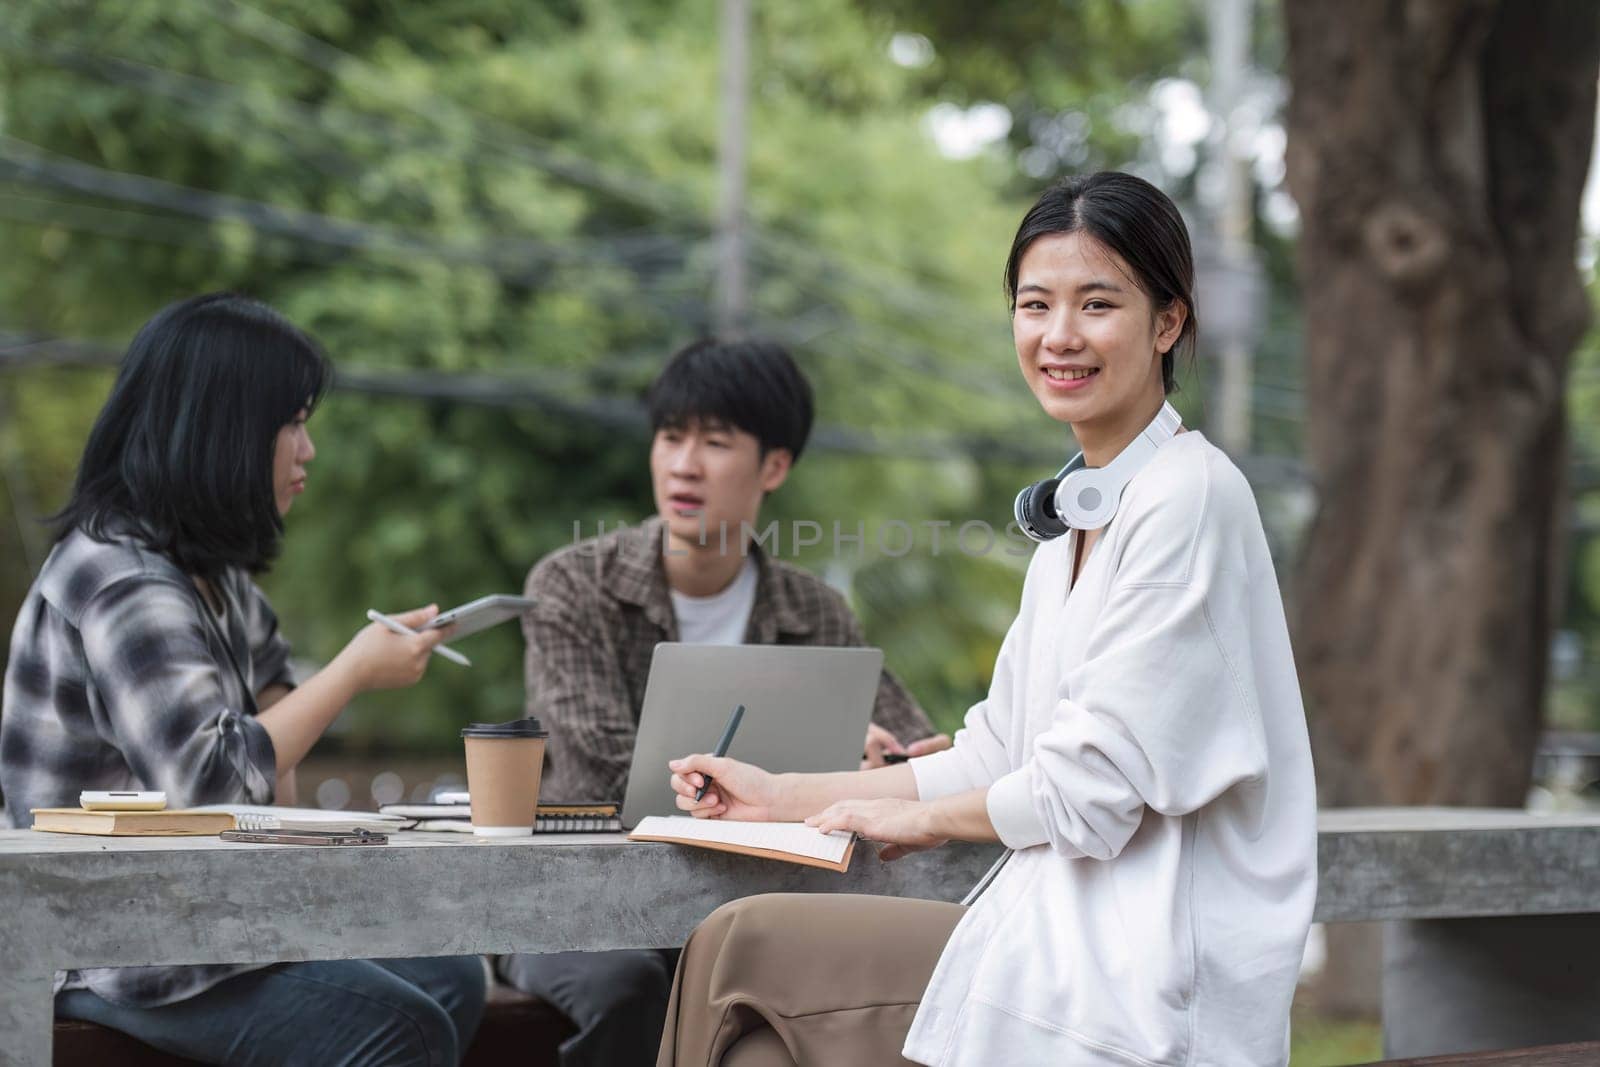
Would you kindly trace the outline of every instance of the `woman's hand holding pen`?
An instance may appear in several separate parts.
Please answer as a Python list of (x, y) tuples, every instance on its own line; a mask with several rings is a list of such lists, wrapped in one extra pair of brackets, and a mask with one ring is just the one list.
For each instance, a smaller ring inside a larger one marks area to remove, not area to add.
[[(758, 767), (729, 758), (702, 754), (695, 754), (668, 762), (672, 771), (671, 784), (676, 794), (676, 807), (699, 818), (722, 818), (743, 821), (770, 821), (779, 817), (774, 810), (778, 802), (778, 784), (776, 776)], [(694, 794), (705, 786), (704, 795), (697, 801)], [(706, 778), (713, 779), (707, 787)]]
[[(391, 689), (411, 684), (421, 678), (437, 645), (450, 636), (449, 627), (401, 635), (375, 622), (361, 629), (324, 669), (305, 680), (303, 684), (260, 709), (257, 719), (271, 739), (279, 776), (297, 765), (354, 696), (371, 689)], [(439, 611), (431, 605), (393, 617), (400, 624), (414, 630), (425, 626)]]
[(934, 810), (930, 804), (912, 800), (884, 798), (865, 800), (847, 800), (836, 802), (823, 811), (806, 819), (806, 824), (825, 832), (840, 830), (852, 831), (867, 839), (885, 844), (878, 852), (881, 859), (892, 860), (911, 853), (941, 846), (950, 840), (935, 829)]
[[(677, 807), (699, 818), (722, 818), (743, 821), (782, 821), (790, 804), (784, 801), (782, 779), (758, 767), (727, 758), (698, 754), (669, 762)], [(889, 861), (910, 853), (940, 846), (950, 838), (937, 830), (933, 805), (905, 799), (886, 798), (837, 801), (804, 822), (825, 832), (837, 829), (850, 830), (885, 845), (878, 854)], [(694, 798), (708, 778), (712, 780), (699, 801)]]
[(397, 688), (412, 685), (425, 674), (433, 648), (450, 637), (451, 628), (421, 630), (439, 612), (436, 604), (396, 615), (394, 620), (420, 633), (398, 634), (375, 622), (359, 630), (333, 662), (346, 672), (357, 691)]

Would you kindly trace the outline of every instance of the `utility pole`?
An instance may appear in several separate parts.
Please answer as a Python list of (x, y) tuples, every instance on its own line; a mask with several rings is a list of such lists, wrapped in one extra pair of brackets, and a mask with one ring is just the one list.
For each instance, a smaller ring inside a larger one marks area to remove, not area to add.
[(1211, 0), (1208, 4), (1211, 111), (1221, 122), (1220, 137), (1216, 138), (1213, 165), (1218, 169), (1220, 193), (1213, 212), (1220, 271), (1226, 290), (1216, 294), (1237, 312), (1224, 317), (1235, 326), (1218, 335), (1215, 433), (1223, 450), (1235, 457), (1248, 454), (1251, 446), (1252, 335), (1256, 289), (1260, 280), (1251, 240), (1253, 213), (1251, 180), (1246, 159), (1237, 144), (1237, 116), (1248, 59), (1250, 0)]
[(750, 0), (721, 0), (721, 121), (719, 145), (719, 198), (717, 214), (717, 274), (715, 324), (718, 334), (724, 338), (741, 336), (748, 322), (746, 195), (747, 118), (749, 86)]

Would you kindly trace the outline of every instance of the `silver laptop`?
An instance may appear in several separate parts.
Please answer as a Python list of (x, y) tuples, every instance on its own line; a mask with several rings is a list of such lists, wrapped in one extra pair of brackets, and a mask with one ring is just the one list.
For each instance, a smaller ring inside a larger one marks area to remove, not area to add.
[(679, 814), (669, 782), (668, 761), (695, 752), (710, 752), (716, 744), (735, 705), (743, 703), (746, 709), (727, 755), (775, 772), (825, 772), (858, 769), (883, 662), (883, 652), (876, 648), (659, 643), (654, 650), (621, 815), (623, 826), (632, 828), (645, 816)]

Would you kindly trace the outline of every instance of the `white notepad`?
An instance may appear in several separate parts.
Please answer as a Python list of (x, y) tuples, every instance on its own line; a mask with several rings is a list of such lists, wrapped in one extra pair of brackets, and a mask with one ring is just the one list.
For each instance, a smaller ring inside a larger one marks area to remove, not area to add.
[(629, 836), (633, 840), (670, 842), (783, 860), (842, 872), (848, 869), (855, 835), (843, 830), (825, 834), (802, 823), (770, 822), (749, 822), (703, 819), (686, 816), (650, 816), (642, 819)]

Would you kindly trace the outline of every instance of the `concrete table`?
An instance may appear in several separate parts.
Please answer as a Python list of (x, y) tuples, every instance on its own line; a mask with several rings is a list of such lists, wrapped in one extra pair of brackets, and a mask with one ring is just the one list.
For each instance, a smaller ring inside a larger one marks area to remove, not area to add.
[[(0, 830), (0, 1064), (49, 1064), (54, 970), (93, 966), (284, 961), (677, 945), (717, 905), (755, 892), (854, 892), (958, 900), (998, 854), (995, 847), (956, 845), (884, 865), (862, 848), (847, 874), (662, 844), (628, 843), (618, 835), (568, 835), (484, 842), (452, 834), (396, 834), (387, 847), (355, 848), (238, 845), (211, 838), (105, 838)], [(1401, 1054), (1464, 1050), (1456, 1026), (1471, 1024), (1473, 1040), (1499, 1040), (1555, 1015), (1575, 1021), (1576, 1007), (1596, 1004), (1586, 983), (1520, 992), (1508, 1011), (1494, 1005), (1507, 987), (1505, 959), (1517, 957), (1528, 922), (1551, 934), (1534, 964), (1584, 958), (1600, 903), (1600, 817), (1543, 817), (1514, 812), (1399, 809), (1330, 811), (1321, 816), (1319, 921), (1391, 920), (1385, 998), (1386, 1032)], [(1466, 1022), (1452, 1021), (1447, 1010), (1459, 1001), (1474, 1008)], [(1600, 1012), (1587, 1011), (1589, 1031), (1578, 1037), (1600, 1037)], [(1443, 975), (1454, 982), (1447, 997), (1427, 997)]]
[(89, 837), (12, 830), (0, 834), (0, 1064), (50, 1064), (53, 972), (62, 968), (180, 963), (238, 963), (680, 945), (704, 916), (726, 901), (761, 892), (851, 892), (959, 900), (998, 854), (999, 848), (961, 845), (884, 864), (861, 845), (847, 874), (660, 843), (630, 843), (620, 835), (548, 835), (517, 840), (477, 840), (467, 835), (398, 833), (383, 847), (331, 847), (235, 844), (212, 838)]

